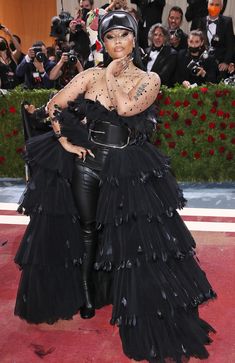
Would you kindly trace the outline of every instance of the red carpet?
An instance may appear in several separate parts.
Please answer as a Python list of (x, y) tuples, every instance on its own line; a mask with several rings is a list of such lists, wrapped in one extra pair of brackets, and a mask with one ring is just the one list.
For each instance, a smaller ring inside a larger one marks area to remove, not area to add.
[[(96, 317), (88, 321), (83, 320), (77, 315), (72, 321), (61, 321), (54, 325), (29, 325), (13, 315), (14, 303), (18, 281), (20, 274), (13, 262), (13, 257), (26, 226), (0, 224), (0, 245), (0, 363), (35, 363), (43, 361), (50, 363), (127, 363), (131, 361), (123, 355), (117, 328), (110, 327), (109, 322), (111, 314), (111, 307), (107, 307), (97, 311)], [(235, 282), (234, 273), (235, 251), (235, 233), (205, 232), (193, 232), (198, 244), (198, 256), (202, 266), (206, 271), (210, 281), (218, 294), (217, 300), (201, 307), (200, 312), (202, 317), (210, 323), (217, 330), (217, 334), (213, 337), (214, 343), (208, 347), (211, 357), (205, 361), (199, 361), (191, 358), (190, 363), (206, 362), (211, 363), (235, 363), (235, 327), (234, 323), (235, 307)]]

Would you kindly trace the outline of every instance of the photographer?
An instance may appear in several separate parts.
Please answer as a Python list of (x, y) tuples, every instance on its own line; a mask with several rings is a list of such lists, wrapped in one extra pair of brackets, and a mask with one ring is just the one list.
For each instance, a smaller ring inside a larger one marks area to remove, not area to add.
[(17, 79), (16, 72), (17, 62), (10, 48), (9, 48), (7, 40), (3, 37), (0, 36), (0, 88), (8, 90), (14, 88), (19, 82), (18, 77)]
[(84, 20), (82, 18), (82, 13), (80, 10), (79, 16), (75, 19), (70, 22), (69, 26), (70, 34), (69, 39), (69, 43), (74, 42), (74, 50), (80, 55), (82, 64), (84, 65), (87, 61), (90, 54), (90, 41), (89, 36), (86, 30), (86, 24)]
[(177, 6), (175, 6), (170, 9), (168, 17), (168, 28), (170, 35), (170, 44), (174, 50), (175, 49), (177, 51), (188, 48), (187, 47), (187, 34), (183, 32), (183, 31), (180, 27), (182, 23), (183, 17), (183, 12), (181, 8)]
[(158, 24), (153, 25), (150, 29), (148, 38), (150, 47), (146, 49), (147, 57), (145, 57), (144, 62), (146, 64), (148, 72), (154, 72), (158, 74), (161, 80), (161, 84), (169, 87), (173, 86), (176, 66), (177, 62), (177, 53), (168, 43), (169, 39), (169, 35), (168, 31), (162, 24), (158, 23)]
[(59, 50), (57, 50), (56, 55), (56, 57), (58, 61), (54, 68), (51, 71), (49, 76), (50, 80), (56, 80), (56, 89), (60, 89), (67, 85), (72, 79), (75, 75), (83, 71), (83, 68), (80, 61), (79, 60), (77, 55), (73, 49), (69, 48), (68, 48), (63, 51)]
[(214, 55), (209, 52), (205, 50), (204, 44), (204, 40), (202, 32), (198, 30), (194, 30), (189, 33), (188, 42), (188, 49), (180, 51), (177, 58), (177, 65), (176, 82), (182, 84), (185, 88), (189, 88), (195, 85), (200, 85), (209, 82), (213, 83), (217, 83), (217, 66)]
[(207, 39), (207, 43), (215, 48), (215, 57), (218, 63), (218, 67), (220, 74), (220, 80), (225, 78), (226, 76), (229, 64), (232, 60), (234, 49), (234, 41), (233, 22), (231, 17), (221, 15), (222, 10), (224, 5), (223, 0), (208, 0), (208, 16), (203, 18), (201, 24), (201, 29), (203, 32), (205, 39)]
[(45, 44), (41, 41), (38, 41), (29, 49), (27, 54), (21, 62), (17, 67), (16, 72), (17, 76), (24, 77), (24, 84), (25, 88), (31, 89), (40, 88), (45, 88), (49, 89), (54, 87), (54, 82), (50, 80), (49, 76), (51, 70), (55, 65), (55, 63), (47, 59), (47, 52)]

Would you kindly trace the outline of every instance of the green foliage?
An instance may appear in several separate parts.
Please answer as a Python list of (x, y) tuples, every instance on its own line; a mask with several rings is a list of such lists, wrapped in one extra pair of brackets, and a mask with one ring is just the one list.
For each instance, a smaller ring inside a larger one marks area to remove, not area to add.
[(21, 102), (26, 100), (31, 103), (37, 106), (40, 106), (47, 102), (49, 97), (52, 92), (51, 90), (23, 90), (20, 88), (16, 88), (5, 96), (0, 96), (0, 177), (24, 177), (24, 162), (22, 158), (22, 152), (24, 148), (24, 140), (22, 128), (21, 113)]
[(177, 87), (173, 89), (169, 89), (164, 88), (158, 96), (158, 103), (160, 122), (158, 128), (153, 137), (153, 141), (163, 152), (171, 157), (173, 169), (178, 179), (188, 181), (216, 181), (235, 180), (234, 150), (235, 140), (235, 88), (221, 84), (216, 86), (200, 87), (192, 89), (185, 89), (181, 87)]
[[(192, 89), (185, 89), (180, 86), (169, 89), (163, 87), (157, 98), (160, 122), (152, 140), (163, 152), (171, 157), (173, 169), (179, 181), (216, 181), (235, 180), (234, 150), (235, 140), (235, 88), (221, 84), (216, 86), (200, 87)], [(21, 102), (25, 100), (37, 106), (41, 106), (48, 101), (51, 90), (40, 90), (28, 91), (18, 88), (4, 96), (0, 96), (0, 177), (24, 177), (24, 163), (22, 159), (22, 152), (24, 145), (20, 108)]]

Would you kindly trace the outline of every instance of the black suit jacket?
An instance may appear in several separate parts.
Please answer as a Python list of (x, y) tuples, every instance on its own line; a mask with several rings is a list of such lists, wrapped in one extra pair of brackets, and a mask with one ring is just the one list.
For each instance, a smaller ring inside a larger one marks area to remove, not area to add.
[[(217, 27), (216, 30), (216, 34), (219, 38), (219, 41), (215, 47), (215, 56), (217, 60), (221, 63), (223, 62), (227, 64), (231, 62), (235, 47), (235, 38), (234, 36), (232, 19), (233, 18), (221, 15), (220, 14), (218, 21)], [(205, 17), (201, 19), (200, 29), (203, 31), (205, 37), (206, 38), (209, 45), (209, 42), (207, 36), (207, 17)]]
[[(210, 57), (204, 60), (202, 66), (205, 71), (206, 71), (206, 75), (204, 78), (200, 76), (193, 75), (192, 73), (187, 67), (191, 60), (193, 59), (188, 50), (183, 50), (177, 53), (177, 61), (176, 76), (175, 81), (181, 84), (185, 80), (190, 82), (191, 84), (196, 83), (199, 85), (207, 82), (216, 83), (217, 83), (218, 77), (217, 64), (214, 57)], [(195, 57), (194, 60), (196, 60)]]
[[(160, 52), (153, 65), (151, 71), (156, 73), (160, 76), (161, 82), (161, 84), (170, 87), (174, 84), (176, 66), (177, 62), (177, 52), (170, 47), (172, 46), (166, 45), (165, 45)], [(149, 56), (151, 49), (147, 49), (147, 53)], [(149, 57), (146, 58), (149, 60)]]

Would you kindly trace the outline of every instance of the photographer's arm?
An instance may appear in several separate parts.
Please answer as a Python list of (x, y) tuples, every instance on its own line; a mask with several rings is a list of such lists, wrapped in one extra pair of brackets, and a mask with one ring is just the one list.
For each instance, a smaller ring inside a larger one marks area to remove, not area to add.
[(5, 27), (1, 30), (3, 30), (5, 34), (9, 36), (11, 38), (12, 42), (14, 45), (16, 50), (12, 52), (11, 50), (12, 56), (16, 62), (17, 64), (18, 62), (18, 61), (22, 53), (20, 44), (19, 43), (17, 39), (16, 39), (8, 28)]
[(50, 80), (55, 80), (59, 78), (62, 74), (62, 68), (65, 63), (68, 62), (68, 56), (64, 54), (62, 54), (61, 58), (53, 68), (51, 69), (49, 77)]

